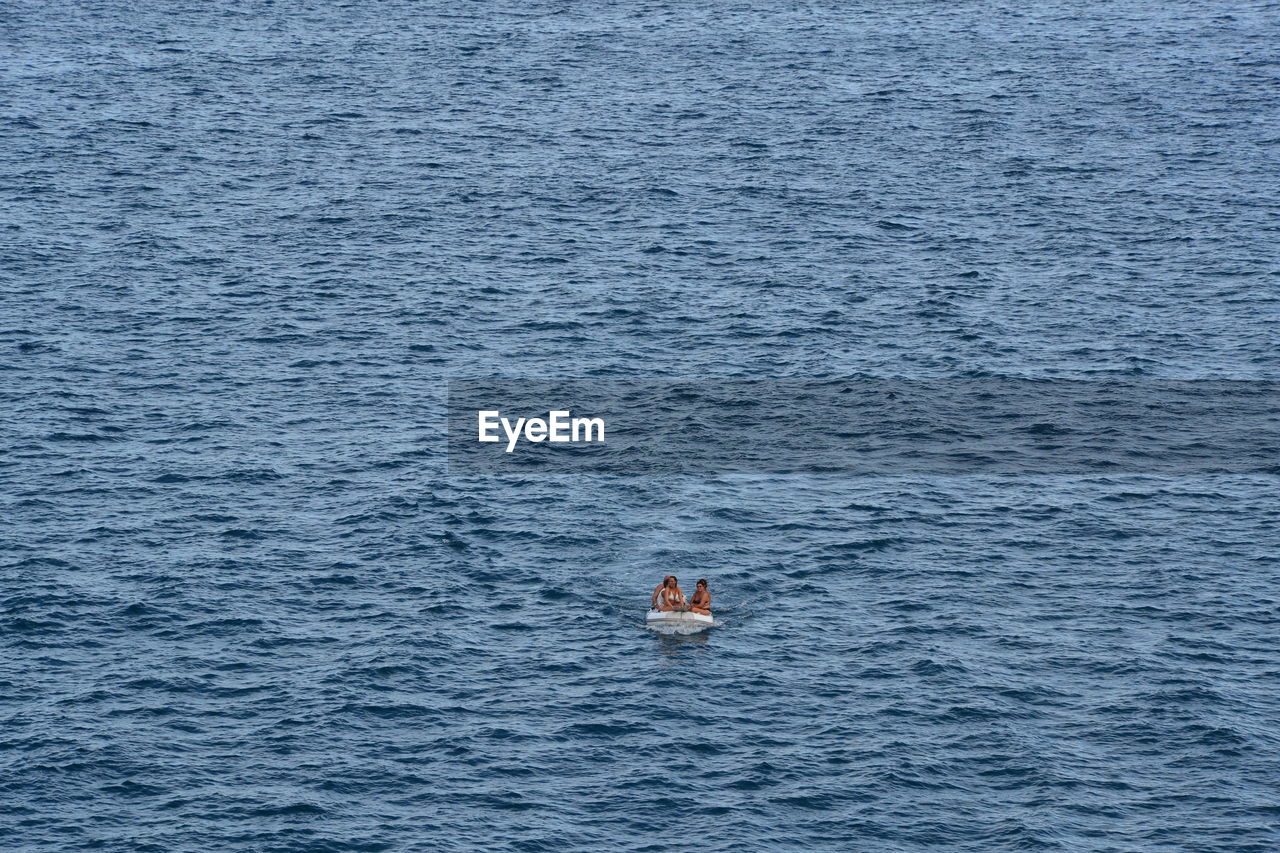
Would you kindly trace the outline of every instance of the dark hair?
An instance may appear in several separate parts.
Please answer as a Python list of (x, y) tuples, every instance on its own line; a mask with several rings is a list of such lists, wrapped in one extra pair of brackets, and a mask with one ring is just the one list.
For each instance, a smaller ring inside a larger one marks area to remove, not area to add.
[(708, 586), (708, 581), (704, 578), (697, 580), (696, 585)]
[(676, 576), (672, 575), (669, 575), (664, 578), (664, 586), (667, 579), (673, 581), (678, 585), (678, 580)]

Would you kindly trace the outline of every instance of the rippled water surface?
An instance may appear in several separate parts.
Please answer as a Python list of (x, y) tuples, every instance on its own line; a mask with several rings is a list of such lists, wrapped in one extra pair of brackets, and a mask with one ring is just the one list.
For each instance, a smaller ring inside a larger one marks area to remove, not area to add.
[[(1277, 380), (1278, 10), (1274, 3), (474, 3), (29, 3), (0, 5), (0, 400), (0, 848), (19, 851), (856, 850), (1274, 851), (1280, 842), (1278, 483), (1269, 476), (499, 476), (445, 471), (442, 399), (447, 377), (1110, 378)], [(657, 637), (642, 627), (649, 591), (663, 574), (709, 578), (720, 625), (694, 637)]]

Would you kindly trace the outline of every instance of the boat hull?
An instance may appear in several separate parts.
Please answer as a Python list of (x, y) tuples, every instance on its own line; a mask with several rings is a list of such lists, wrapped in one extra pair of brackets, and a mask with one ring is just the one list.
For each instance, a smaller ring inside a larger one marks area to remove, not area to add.
[(689, 627), (711, 627), (714, 623), (713, 616), (686, 611), (665, 611), (649, 610), (646, 615), (646, 626), (660, 626), (667, 625)]

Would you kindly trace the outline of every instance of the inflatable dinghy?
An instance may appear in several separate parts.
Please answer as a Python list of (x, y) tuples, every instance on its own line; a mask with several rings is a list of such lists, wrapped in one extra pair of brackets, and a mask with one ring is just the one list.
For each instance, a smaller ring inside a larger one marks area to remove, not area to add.
[(662, 627), (669, 626), (687, 629), (692, 628), (702, 628), (714, 625), (714, 620), (712, 616), (688, 611), (661, 611), (650, 609), (646, 615), (646, 627)]

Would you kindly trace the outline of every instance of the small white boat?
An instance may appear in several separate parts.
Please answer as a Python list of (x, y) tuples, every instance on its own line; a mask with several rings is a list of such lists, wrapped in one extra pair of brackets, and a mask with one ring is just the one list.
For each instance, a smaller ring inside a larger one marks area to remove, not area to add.
[(662, 611), (650, 609), (646, 615), (646, 627), (663, 627), (667, 626), (683, 628), (702, 628), (714, 625), (714, 620), (712, 616), (688, 611)]

